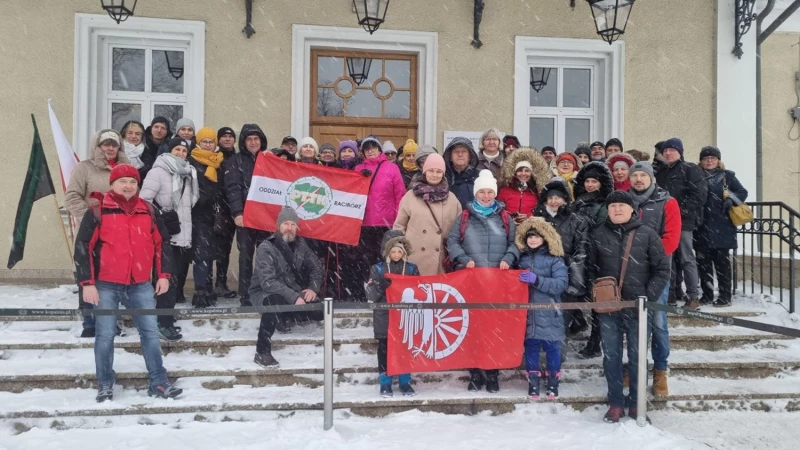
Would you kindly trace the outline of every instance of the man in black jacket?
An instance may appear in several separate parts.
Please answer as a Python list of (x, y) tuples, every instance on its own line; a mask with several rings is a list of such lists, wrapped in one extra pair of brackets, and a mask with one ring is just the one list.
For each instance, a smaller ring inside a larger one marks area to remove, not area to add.
[(150, 170), (158, 155), (169, 152), (168, 144), (172, 136), (169, 119), (161, 116), (157, 116), (151, 121), (151, 125), (145, 129), (144, 135), (145, 149), (141, 157), (144, 164), (144, 174)]
[(665, 164), (656, 175), (657, 184), (668, 191), (671, 196), (677, 200), (681, 212), (682, 232), (677, 256), (680, 260), (678, 265), (682, 272), (686, 286), (687, 301), (683, 308), (694, 310), (699, 309), (701, 296), (697, 265), (693, 248), (693, 233), (703, 222), (703, 209), (707, 198), (708, 190), (702, 169), (698, 166), (684, 161), (684, 148), (681, 140), (677, 138), (672, 138), (662, 142), (661, 151)]
[[(587, 259), (587, 272), (590, 281), (605, 277), (615, 277), (622, 285), (621, 296), (623, 301), (632, 301), (644, 295), (649, 302), (656, 302), (667, 285), (670, 273), (670, 262), (664, 251), (660, 236), (653, 229), (643, 226), (634, 212), (632, 195), (625, 191), (615, 191), (607, 196), (608, 217), (605, 223), (592, 231)], [(627, 351), (630, 373), (636, 375), (638, 368), (638, 327), (648, 325), (638, 321), (637, 312), (632, 308), (626, 308), (616, 312), (599, 313), (601, 328), (604, 370), (608, 386), (608, 396), (610, 407), (604, 418), (607, 422), (618, 422), (624, 414), (625, 404), (636, 405), (638, 389), (646, 390), (646, 386), (638, 387), (636, 377), (630, 378), (630, 395), (626, 402), (623, 391), (622, 354), (623, 335), (627, 340)], [(624, 277), (620, 280), (627, 242), (632, 235), (632, 244)], [(629, 416), (636, 418), (637, 411), (634, 405), (629, 408)]]
[(244, 124), (239, 135), (239, 153), (227, 158), (224, 163), (224, 177), (225, 191), (231, 215), (237, 228), (236, 234), (239, 253), (239, 293), (242, 306), (251, 306), (248, 291), (253, 272), (253, 259), (254, 253), (259, 243), (268, 237), (268, 233), (263, 231), (244, 227), (243, 214), (258, 153), (267, 149), (267, 137), (257, 124)]
[(215, 248), (214, 254), (216, 258), (216, 284), (213, 279), (213, 266), (209, 271), (207, 282), (209, 289), (213, 286), (212, 294), (215, 301), (217, 296), (225, 298), (235, 298), (237, 293), (229, 289), (227, 283), (227, 275), (232, 244), (236, 231), (236, 227), (228, 205), (227, 192), (224, 169), (225, 163), (236, 155), (236, 133), (231, 127), (222, 127), (217, 132), (217, 138), (219, 151), (224, 156), (223, 170), (218, 171), (218, 183), (223, 193), (219, 205), (219, 214), (215, 220), (214, 229), (216, 236), (214, 240)]

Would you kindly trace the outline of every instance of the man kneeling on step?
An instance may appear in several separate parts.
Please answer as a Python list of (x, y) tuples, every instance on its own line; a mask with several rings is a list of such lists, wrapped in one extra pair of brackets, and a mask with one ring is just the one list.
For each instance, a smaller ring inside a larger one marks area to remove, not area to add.
[[(310, 249), (304, 239), (297, 236), (299, 217), (294, 209), (285, 206), (278, 215), (275, 233), (258, 246), (252, 283), (250, 284), (249, 293), (253, 305), (301, 305), (318, 301), (317, 294), (321, 289), (323, 269), (320, 261)], [(261, 319), (254, 362), (260, 366), (274, 368), (280, 364), (271, 354), (271, 340), (279, 320), (278, 313), (264, 313)]]

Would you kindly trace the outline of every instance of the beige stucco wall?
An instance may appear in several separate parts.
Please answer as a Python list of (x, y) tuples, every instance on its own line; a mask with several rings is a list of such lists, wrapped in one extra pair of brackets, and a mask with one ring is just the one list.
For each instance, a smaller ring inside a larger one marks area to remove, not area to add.
[(800, 139), (800, 124), (795, 123), (788, 113), (789, 109), (798, 105), (796, 73), (800, 70), (800, 34), (790, 33), (774, 33), (762, 44), (762, 88), (763, 178), (764, 200), (784, 201), (795, 209), (800, 208)]
[[(391, 3), (385, 28), (439, 32), (437, 143), (441, 143), (443, 130), (479, 130), (494, 126), (506, 130), (513, 130), (514, 36), (521, 35), (596, 39), (589, 11), (584, 1), (573, 11), (566, 0), (488, 1), (481, 28), (482, 49), (471, 48), (473, 4), (463, 0), (404, 0)], [(354, 27), (351, 0), (255, 0), (253, 25), (258, 32), (248, 41), (240, 31), (244, 24), (244, 2), (231, 0), (163, 0), (138, 3), (137, 16), (206, 21), (205, 124), (216, 127), (258, 121), (273, 141), (289, 133), (291, 104), (291, 27), (292, 23)], [(626, 47), (624, 144), (628, 147), (651, 151), (654, 142), (675, 135), (683, 137), (689, 158), (695, 158), (701, 146), (714, 142), (715, 42), (715, 1), (673, 0), (669, 2), (645, 2), (635, 5), (625, 39)], [(6, 138), (6, 159), (0, 170), (0, 235), (10, 236), (18, 196), (24, 179), (31, 133), (29, 113), (36, 113), (54, 177), (58, 177), (55, 153), (47, 119), (46, 98), (53, 97), (56, 111), (69, 138), (72, 132), (74, 13), (102, 13), (97, 0), (32, 2), (28, 0), (4, 0), (0, 24), (0, 100), (4, 112), (0, 132)], [(34, 207), (25, 259), (16, 268), (66, 269), (70, 266), (51, 200), (45, 198)], [(0, 254), (7, 254), (10, 240), (4, 240)]]

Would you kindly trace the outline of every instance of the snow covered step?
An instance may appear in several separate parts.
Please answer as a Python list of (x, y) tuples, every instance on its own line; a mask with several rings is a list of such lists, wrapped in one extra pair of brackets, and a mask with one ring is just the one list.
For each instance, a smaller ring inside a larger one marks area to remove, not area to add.
[[(18, 394), (0, 392), (0, 419), (84, 416), (104, 416), (242, 411), (289, 410), (317, 410), (322, 408), (323, 392), (322, 387), (290, 386), (275, 386), (255, 387), (235, 384), (233, 377), (211, 378), (180, 378), (175, 385), (184, 389), (183, 397), (173, 400), (150, 399), (144, 390), (125, 389), (121, 386), (116, 387), (114, 401), (95, 403), (95, 389), (42, 390), (37, 389)], [(348, 408), (356, 414), (379, 415), (417, 408), (422, 410), (456, 413), (472, 413), (482, 410), (508, 412), (513, 410), (515, 404), (528, 404), (527, 383), (519, 377), (513, 375), (508, 379), (502, 380), (500, 393), (468, 392), (464, 381), (458, 378), (439, 379), (427, 382), (418, 378), (416, 385), (417, 397), (402, 397), (398, 392), (394, 398), (384, 399), (379, 396), (377, 385), (358, 383), (337, 384), (334, 393), (334, 407), (338, 409)], [(800, 376), (783, 376), (759, 380), (720, 380), (691, 377), (674, 377), (670, 379), (670, 397), (658, 399), (658, 403), (681, 401), (692, 401), (780, 399), (800, 400)], [(606, 403), (607, 386), (604, 379), (596, 377), (582, 380), (578, 383), (564, 383), (560, 389), (561, 395), (557, 402), (583, 408), (589, 405)]]

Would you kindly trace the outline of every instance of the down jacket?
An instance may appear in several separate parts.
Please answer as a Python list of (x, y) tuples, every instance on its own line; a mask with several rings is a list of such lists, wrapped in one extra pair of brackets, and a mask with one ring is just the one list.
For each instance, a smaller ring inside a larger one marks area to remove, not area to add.
[[(71, 174), (65, 194), (65, 206), (77, 223), (77, 227), (80, 228), (80, 222), (83, 218), (86, 211), (90, 209), (90, 194), (94, 192), (105, 193), (110, 190), (109, 180), (111, 168), (104, 154), (100, 149), (98, 143), (99, 136), (105, 132), (119, 133), (111, 129), (102, 129), (93, 135), (89, 145), (91, 157), (86, 160), (79, 162)], [(121, 147), (116, 158), (116, 164), (130, 163)]]
[(702, 225), (704, 216), (704, 208), (708, 194), (708, 187), (703, 170), (697, 165), (685, 162), (681, 159), (671, 165), (667, 165), (656, 173), (657, 184), (668, 191), (671, 196), (676, 199), (680, 207), (682, 227), (682, 231), (694, 231)]
[[(607, 207), (605, 204), (605, 199), (607, 195), (614, 191), (614, 186), (612, 174), (604, 162), (596, 161), (591, 161), (582, 167), (575, 179), (574, 190), (575, 201), (571, 205), (572, 211), (581, 215), (588, 220), (590, 229), (597, 228), (603, 224), (607, 216)], [(599, 172), (601, 186), (599, 191), (587, 192), (584, 185), (586, 178), (586, 174), (590, 172)]]
[[(538, 304), (554, 304), (561, 303), (561, 294), (567, 289), (569, 276), (567, 266), (563, 263), (564, 252), (559, 235), (554, 228), (541, 218), (531, 218), (521, 223), (516, 232), (516, 246), (522, 253), (519, 265), (519, 269), (531, 271), (537, 275), (537, 280), (533, 285), (529, 285), (529, 303)], [(562, 310), (529, 310), (527, 324), (526, 339), (538, 339), (548, 341), (563, 341), (566, 337)], [(545, 244), (535, 250), (528, 248), (526, 235), (529, 230), (534, 230), (545, 239)]]
[[(292, 245), (286, 244), (278, 234), (274, 234), (258, 246), (253, 277), (249, 290), (249, 294), (253, 305), (262, 305), (267, 296), (276, 296), (281, 298), (286, 304), (293, 305), (301, 295), (301, 291), (309, 289), (319, 294), (321, 290), (323, 270), (320, 260), (309, 248), (303, 238), (297, 237)], [(298, 279), (279, 248), (282, 247), (293, 255), (295, 267), (302, 279)]]
[(378, 157), (365, 160), (354, 168), (357, 172), (366, 169), (372, 172), (372, 179), (364, 215), (363, 226), (391, 227), (396, 220), (400, 203), (406, 192), (406, 188), (398, 166), (387, 159), (382, 152)]
[(257, 135), (261, 140), (260, 152), (266, 150), (267, 146), (267, 139), (265, 135), (258, 125), (252, 124), (244, 124), (240, 133), (238, 143), (240, 152), (225, 159), (222, 167), (224, 184), (224, 191), (227, 197), (231, 215), (234, 218), (243, 214), (246, 201), (250, 186), (256, 159), (258, 153), (254, 154), (247, 150), (245, 143), (248, 136)]
[(463, 214), (459, 216), (451, 229), (447, 242), (447, 247), (449, 255), (457, 269), (463, 269), (471, 261), (475, 261), (475, 267), (498, 268), (502, 260), (513, 267), (519, 257), (519, 251), (515, 244), (515, 238), (516, 226), (513, 220), (509, 220), (509, 232), (506, 232), (500, 212), (504, 206), (499, 202), (496, 211), (487, 217), (475, 211), (471, 201), (467, 206), (468, 216), (468, 223), (462, 241), (460, 231)]
[(163, 156), (161, 154), (156, 160), (144, 181), (139, 196), (144, 200), (155, 204), (163, 211), (177, 211), (181, 229), (180, 233), (171, 236), (170, 241), (171, 245), (186, 248), (192, 247), (192, 209), (198, 198), (198, 193), (194, 192), (193, 182), (189, 180), (184, 181), (185, 185), (179, 204), (174, 206), (172, 196), (172, 176), (166, 163), (162, 160)]
[[(457, 137), (451, 141), (445, 149), (443, 156), (446, 167), (446, 177), (451, 191), (457, 198), (461, 204), (462, 208), (466, 208), (469, 203), (474, 199), (474, 183), (480, 171), (477, 169), (478, 157), (470, 140), (462, 137)], [(453, 168), (451, 156), (453, 148), (460, 144), (469, 150), (470, 154), (469, 164), (465, 170), (459, 173)]]
[[(546, 161), (536, 152), (529, 148), (521, 148), (514, 151), (505, 161), (501, 172), (501, 176), (498, 184), (503, 187), (499, 189), (497, 200), (505, 204), (508, 212), (512, 214), (522, 213), (530, 217), (539, 203), (539, 195), (550, 177), (550, 173)], [(517, 164), (523, 161), (530, 163), (533, 168), (531, 178), (524, 190), (515, 176)]]
[(737, 229), (730, 220), (725, 206), (725, 202), (722, 198), (724, 185), (726, 181), (730, 193), (741, 202), (745, 202), (749, 193), (738, 179), (733, 171), (726, 170), (724, 165), (720, 160), (720, 168), (710, 173), (705, 171), (708, 188), (708, 197), (704, 207), (704, 221), (695, 235), (695, 241), (700, 248), (712, 248), (733, 249), (737, 248)]
[(590, 282), (602, 277), (614, 277), (619, 279), (625, 248), (629, 234), (636, 230), (621, 293), (623, 300), (630, 301), (645, 295), (650, 302), (657, 301), (669, 280), (671, 268), (670, 258), (665, 253), (660, 237), (657, 232), (645, 226), (634, 215), (629, 222), (622, 224), (614, 224), (609, 220), (591, 232), (589, 250), (587, 260), (587, 271)]
[[(401, 275), (420, 276), (417, 265), (403, 260), (396, 262), (392, 261), (388, 258), (389, 252), (396, 242), (401, 242), (406, 250), (407, 257), (414, 253), (410, 241), (398, 230), (389, 230), (382, 239), (382, 254), (384, 261), (378, 263), (371, 266), (369, 280), (366, 291), (368, 300), (373, 303), (387, 303), (386, 290), (389, 286), (389, 280), (384, 277), (388, 273)], [(389, 314), (388, 310), (373, 310), (373, 330), (375, 339), (384, 339), (388, 337)]]

